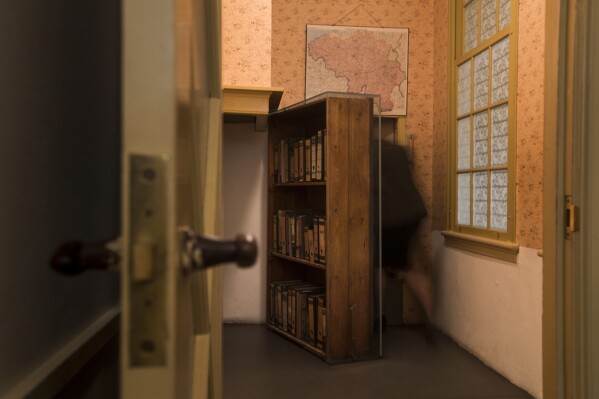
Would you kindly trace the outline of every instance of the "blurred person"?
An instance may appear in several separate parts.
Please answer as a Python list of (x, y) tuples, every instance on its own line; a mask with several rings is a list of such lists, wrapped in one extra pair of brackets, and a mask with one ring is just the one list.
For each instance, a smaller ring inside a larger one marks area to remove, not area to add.
[[(419, 252), (418, 237), (419, 226), (427, 214), (424, 202), (414, 183), (410, 170), (408, 156), (405, 148), (391, 143), (381, 142), (381, 186), (382, 274), (381, 294), (384, 295), (387, 278), (402, 279), (407, 287), (424, 309), (429, 327), (434, 324), (434, 310), (432, 278), (418, 263), (425, 262), (426, 256)], [(386, 319), (383, 314), (383, 330), (386, 324)]]

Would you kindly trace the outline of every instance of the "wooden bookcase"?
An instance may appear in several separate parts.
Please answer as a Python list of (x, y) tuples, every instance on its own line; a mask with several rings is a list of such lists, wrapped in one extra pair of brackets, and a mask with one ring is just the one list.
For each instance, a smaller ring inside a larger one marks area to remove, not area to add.
[[(330, 363), (337, 363), (377, 357), (379, 353), (378, 341), (373, 330), (375, 300), (373, 293), (374, 235), (373, 210), (378, 208), (374, 203), (371, 189), (372, 171), (371, 146), (373, 142), (373, 99), (365, 97), (325, 96), (319, 100), (290, 107), (269, 116), (268, 163), (268, 204), (267, 315), (271, 314), (270, 282), (296, 279), (324, 285), (326, 290), (326, 324), (327, 336), (324, 350), (314, 347), (269, 323), (269, 328), (295, 342)], [(295, 210), (314, 209), (326, 215), (326, 265), (286, 256), (273, 251), (273, 214), (280, 210)], [(308, 137), (326, 128), (327, 141), (325, 155), (326, 182), (275, 183), (275, 149), (283, 138)]]

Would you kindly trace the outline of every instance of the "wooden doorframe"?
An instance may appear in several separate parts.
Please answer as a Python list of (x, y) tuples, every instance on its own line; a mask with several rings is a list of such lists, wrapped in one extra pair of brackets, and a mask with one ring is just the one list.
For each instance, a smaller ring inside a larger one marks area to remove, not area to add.
[(599, 16), (599, 6), (590, 0), (580, 0), (578, 6), (577, 33), (577, 42), (575, 60), (579, 74), (574, 86), (575, 100), (574, 105), (576, 121), (573, 131), (577, 159), (574, 159), (574, 194), (580, 205), (580, 235), (574, 238), (573, 268), (575, 277), (574, 307), (575, 349), (574, 389), (576, 397), (592, 398), (599, 394), (599, 250), (596, 246), (599, 242), (599, 182), (597, 178), (599, 174), (599, 163), (595, 157), (599, 152), (599, 141), (595, 135), (599, 126), (599, 116), (596, 111), (599, 104), (599, 75), (596, 70), (599, 63), (599, 43), (592, 39), (599, 37), (599, 28), (595, 22)]
[(591, 0), (548, 0), (546, 4), (545, 98), (544, 172), (543, 307), (543, 394), (545, 398), (588, 397), (592, 381), (589, 374), (592, 357), (588, 356), (591, 334), (589, 320), (592, 294), (589, 263), (590, 257), (589, 228), (592, 224), (581, 223), (581, 232), (575, 233), (568, 239), (565, 232), (565, 195), (572, 196), (573, 201), (581, 210), (581, 215), (590, 214), (588, 161), (590, 133), (588, 126), (591, 117), (596, 118), (587, 102), (590, 84), (588, 62), (593, 53), (589, 50), (590, 8)]
[(546, 26), (560, 27), (556, 29), (546, 29), (545, 46), (545, 76), (544, 142), (543, 213), (543, 312), (542, 320), (543, 358), (543, 394), (546, 399), (558, 398), (563, 385), (563, 349), (561, 345), (563, 335), (561, 318), (563, 313), (560, 307), (562, 292), (558, 288), (558, 281), (561, 281), (561, 273), (563, 269), (562, 252), (556, 243), (563, 238), (563, 220), (557, 217), (558, 211), (563, 204), (557, 193), (564, 191), (561, 183), (563, 179), (561, 165), (563, 161), (558, 151), (563, 134), (563, 113), (565, 57), (564, 55), (566, 30), (563, 22), (565, 11), (565, 0), (547, 0), (546, 5)]

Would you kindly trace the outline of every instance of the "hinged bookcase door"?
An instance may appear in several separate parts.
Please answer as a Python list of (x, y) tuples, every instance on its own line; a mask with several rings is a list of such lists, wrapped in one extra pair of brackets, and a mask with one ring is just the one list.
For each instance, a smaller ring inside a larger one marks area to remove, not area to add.
[(371, 148), (373, 144), (371, 129), (373, 104), (371, 99), (330, 98), (327, 103), (327, 179), (327, 258), (328, 328), (329, 332), (327, 357), (328, 361), (339, 361), (345, 359), (369, 357), (373, 354), (373, 307), (374, 303), (373, 284), (372, 218), (371, 177)]
[[(271, 326), (272, 330), (285, 336), (331, 363), (338, 363), (381, 356), (380, 333), (375, 333), (374, 325), (380, 314), (381, 301), (375, 292), (375, 281), (381, 276), (377, 273), (379, 236), (378, 229), (379, 213), (378, 198), (379, 164), (378, 160), (380, 120), (373, 118), (373, 97), (338, 93), (328, 93), (315, 101), (302, 103), (272, 115), (269, 124), (269, 142), (268, 243), (269, 253), (267, 279), (268, 284), (292, 280), (323, 285), (326, 290), (326, 309), (322, 324), (326, 323), (326, 344), (322, 347), (313, 347), (301, 337), (294, 337), (280, 327)], [(303, 211), (307, 209), (316, 211), (326, 218), (325, 230), (326, 263), (308, 261), (279, 253), (272, 243), (280, 233), (273, 231), (273, 223), (279, 210)], [(283, 139), (310, 138), (317, 132), (324, 132), (324, 179), (315, 182), (307, 180), (281, 182), (281, 176), (275, 179), (274, 173), (288, 162), (281, 155), (281, 148), (287, 146)], [(270, 316), (279, 298), (272, 300), (270, 291), (267, 295), (267, 312)]]

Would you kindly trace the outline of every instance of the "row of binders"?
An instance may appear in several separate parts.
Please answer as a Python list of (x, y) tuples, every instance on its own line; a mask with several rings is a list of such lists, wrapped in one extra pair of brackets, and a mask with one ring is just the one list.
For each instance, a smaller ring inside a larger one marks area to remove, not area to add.
[(326, 181), (326, 164), (325, 160), (327, 136), (326, 129), (319, 130), (316, 134), (310, 137), (298, 137), (284, 138), (279, 143), (274, 145), (275, 177), (275, 183), (288, 183), (318, 181)]
[(326, 346), (326, 291), (324, 286), (299, 280), (289, 280), (270, 283), (270, 301), (271, 301), (269, 322), (273, 326), (312, 346), (325, 350)]
[(273, 251), (284, 255), (301, 259), (316, 263), (326, 264), (326, 217), (316, 214), (310, 210), (295, 211), (297, 210), (278, 210), (273, 216)]

